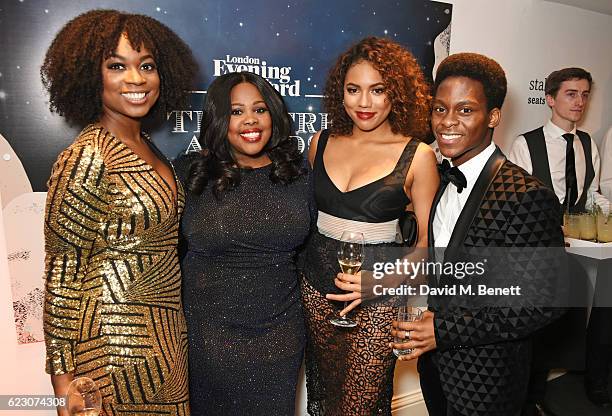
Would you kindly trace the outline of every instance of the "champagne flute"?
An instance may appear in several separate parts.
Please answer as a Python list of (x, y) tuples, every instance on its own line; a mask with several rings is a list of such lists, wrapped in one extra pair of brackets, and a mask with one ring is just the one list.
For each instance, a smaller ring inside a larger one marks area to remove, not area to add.
[[(359, 232), (344, 231), (340, 239), (341, 241), (340, 247), (338, 251), (337, 256), (342, 272), (346, 274), (354, 274), (358, 273), (362, 265), (364, 257), (364, 234)], [(345, 327), (355, 327), (357, 322), (345, 316), (340, 316), (339, 311), (329, 319), (329, 322), (336, 326)], [(347, 302), (345, 300), (343, 309), (347, 307)]]
[(102, 400), (100, 391), (96, 383), (91, 378), (85, 377), (78, 377), (71, 382), (68, 388), (66, 404), (68, 411), (71, 416), (98, 416), (100, 413), (102, 405)]

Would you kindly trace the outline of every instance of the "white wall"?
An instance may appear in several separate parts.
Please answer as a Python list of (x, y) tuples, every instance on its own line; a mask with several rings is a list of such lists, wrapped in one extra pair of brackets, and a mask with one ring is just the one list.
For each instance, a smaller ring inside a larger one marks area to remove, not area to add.
[[(542, 125), (550, 116), (550, 109), (545, 105), (528, 104), (528, 97), (544, 97), (543, 91), (529, 91), (530, 80), (542, 80), (552, 71), (570, 66), (580, 66), (591, 72), (594, 82), (589, 108), (580, 128), (591, 133), (594, 139), (599, 142), (612, 122), (612, 49), (609, 44), (612, 37), (612, 16), (541, 0), (444, 0), (453, 4), (453, 10), (450, 52), (478, 52), (497, 60), (505, 70), (508, 81), (508, 92), (502, 112), (502, 122), (493, 135), (496, 142), (505, 151), (509, 150), (512, 142), (517, 135)], [(393, 410), (395, 416), (423, 416), (427, 414), (419, 395), (418, 379), (414, 367), (403, 364), (396, 370)], [(609, 159), (601, 163), (612, 163)]]
[[(0, 332), (1, 336), (0, 355), (0, 395), (13, 395), (17, 397), (25, 395), (52, 394), (52, 390), (49, 380), (49, 376), (44, 373), (44, 343), (40, 342), (22, 345), (18, 345), (12, 305), (11, 286), (9, 275), (9, 267), (7, 259), (8, 253), (4, 229), (3, 210), (0, 209)], [(41, 411), (26, 411), (18, 412), (24, 416), (51, 415), (56, 412), (40, 410)], [(0, 411), (0, 415), (10, 415), (16, 412), (8, 410)], [(1, 199), (0, 195), (0, 207), (2, 207)]]
[(448, 0), (453, 6), (453, 25), (451, 37), (451, 53), (467, 51), (482, 53), (497, 60), (505, 70), (508, 80), (508, 94), (503, 108), (501, 125), (495, 133), (495, 141), (505, 150), (509, 150), (512, 140), (521, 133), (542, 125), (550, 116), (550, 111), (546, 105), (527, 105), (528, 97), (544, 97), (543, 91), (529, 91), (530, 80), (543, 80), (552, 71), (570, 66), (578, 66), (587, 69), (593, 75), (594, 85), (588, 110), (580, 128), (590, 132), (595, 140), (599, 142), (612, 122), (612, 49), (609, 44), (612, 37), (612, 16), (541, 0)]

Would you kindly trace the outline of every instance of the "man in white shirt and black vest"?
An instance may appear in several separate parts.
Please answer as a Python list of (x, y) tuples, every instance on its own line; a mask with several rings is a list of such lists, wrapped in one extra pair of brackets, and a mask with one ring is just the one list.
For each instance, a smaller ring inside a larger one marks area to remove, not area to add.
[[(545, 87), (546, 101), (552, 112), (551, 119), (543, 126), (525, 133), (516, 139), (508, 156), (509, 159), (535, 176), (554, 191), (562, 205), (564, 212), (583, 212), (590, 205), (594, 203), (607, 210), (609, 201), (599, 192), (600, 157), (595, 143), (588, 133), (577, 129), (576, 125), (582, 118), (586, 110), (592, 84), (591, 74), (584, 69), (571, 67), (552, 72), (546, 79)], [(602, 342), (601, 324), (611, 326), (612, 316), (602, 308), (595, 308), (592, 313), (587, 332), (585, 385), (588, 398), (596, 405), (604, 407), (612, 406), (612, 402), (607, 391), (607, 376), (611, 357), (610, 348)], [(544, 364), (546, 351), (540, 351), (536, 348), (534, 352), (534, 363), (536, 367), (532, 369), (530, 396), (532, 401), (539, 402), (544, 398), (547, 370)], [(584, 271), (577, 265), (576, 274), (584, 275)]]
[(581, 68), (566, 68), (553, 72), (547, 77), (545, 85), (546, 101), (552, 112), (552, 117), (545, 125), (517, 137), (508, 156), (510, 160), (523, 168), (553, 189), (566, 211), (575, 212), (584, 211), (587, 204), (593, 202), (607, 206), (607, 201), (599, 191), (600, 157), (595, 143), (587, 132), (577, 130), (576, 125), (582, 118), (586, 110), (592, 82), (590, 73)]

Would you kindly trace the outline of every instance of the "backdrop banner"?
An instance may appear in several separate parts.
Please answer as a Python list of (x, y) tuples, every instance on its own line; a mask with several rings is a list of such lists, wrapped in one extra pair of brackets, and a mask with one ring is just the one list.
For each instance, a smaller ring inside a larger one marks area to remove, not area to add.
[(12, 391), (38, 393), (51, 389), (44, 371), (44, 349), (42, 329), (42, 302), (44, 295), (44, 253), (42, 229), (46, 185), (52, 166), (58, 155), (78, 134), (80, 128), (67, 124), (62, 117), (50, 112), (47, 95), (40, 80), (40, 68), (46, 51), (59, 29), (72, 18), (93, 8), (110, 8), (152, 16), (170, 27), (191, 47), (200, 66), (200, 74), (188, 108), (175, 108), (167, 114), (167, 122), (151, 134), (158, 147), (171, 159), (186, 151), (200, 149), (197, 140), (201, 128), (202, 108), (207, 86), (218, 76), (229, 72), (248, 71), (258, 73), (268, 80), (284, 97), (294, 122), (293, 137), (305, 151), (314, 132), (327, 126), (329, 121), (321, 106), (322, 91), (329, 68), (339, 54), (352, 44), (367, 36), (383, 36), (397, 41), (413, 53), (430, 81), (435, 65), (449, 54), (452, 5), (428, 0), (383, 0), (371, 3), (348, 0), (327, 1), (255, 0), (160, 0), (153, 2), (146, 0), (84, 0), (77, 2), (72, 0), (4, 1), (0, 7), (0, 189), (1, 213), (0, 238), (5, 238), (6, 253), (1, 252), (2, 281), (11, 286), (11, 290), (0, 291), (0, 307), (13, 311), (14, 321), (9, 325), (10, 337), (3, 337), (2, 350), (9, 374), (16, 369), (27, 375), (27, 383), (16, 386), (0, 382), (0, 392)]
[(448, 56), (452, 5), (425, 0), (383, 0), (373, 3), (348, 0), (329, 1), (245, 0), (162, 0), (151, 2), (147, 0), (117, 1), (81, 0), (16, 1), (5, 2), (0, 9), (0, 39), (4, 40), (0, 53), (0, 132), (8, 141), (24, 165), (34, 191), (45, 191), (51, 167), (57, 156), (78, 134), (78, 129), (70, 127), (59, 117), (49, 111), (47, 97), (42, 87), (39, 72), (46, 50), (57, 32), (69, 19), (92, 8), (113, 8), (152, 16), (170, 27), (190, 45), (201, 68), (197, 89), (192, 95), (192, 107), (178, 108), (168, 114), (167, 124), (152, 134), (154, 142), (172, 159), (186, 149), (199, 134), (205, 89), (215, 77), (225, 73), (245, 70), (258, 73), (268, 80), (284, 97), (295, 123), (295, 135), (303, 147), (317, 130), (326, 127), (328, 119), (321, 109), (322, 88), (330, 66), (339, 54), (353, 43), (367, 36), (386, 36), (404, 45), (415, 55), (430, 79), (436, 61)]

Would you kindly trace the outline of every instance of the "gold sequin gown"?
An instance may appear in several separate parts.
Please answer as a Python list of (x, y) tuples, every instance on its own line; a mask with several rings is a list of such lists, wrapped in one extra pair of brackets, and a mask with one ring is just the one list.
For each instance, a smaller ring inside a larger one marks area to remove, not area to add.
[[(96, 380), (103, 397), (103, 409), (106, 415), (189, 415), (186, 326), (181, 303), (181, 276), (177, 251), (179, 219), (184, 206), (184, 192), (178, 180), (176, 199), (170, 187), (159, 174), (118, 139), (98, 125), (90, 125), (83, 130), (75, 141), (59, 157), (53, 168), (49, 184), (45, 216), (46, 292), (44, 311), (44, 328), (47, 352), (46, 372), (56, 375), (74, 371), (75, 377), (86, 376)], [(166, 160), (160, 152), (152, 146), (160, 159)]]

